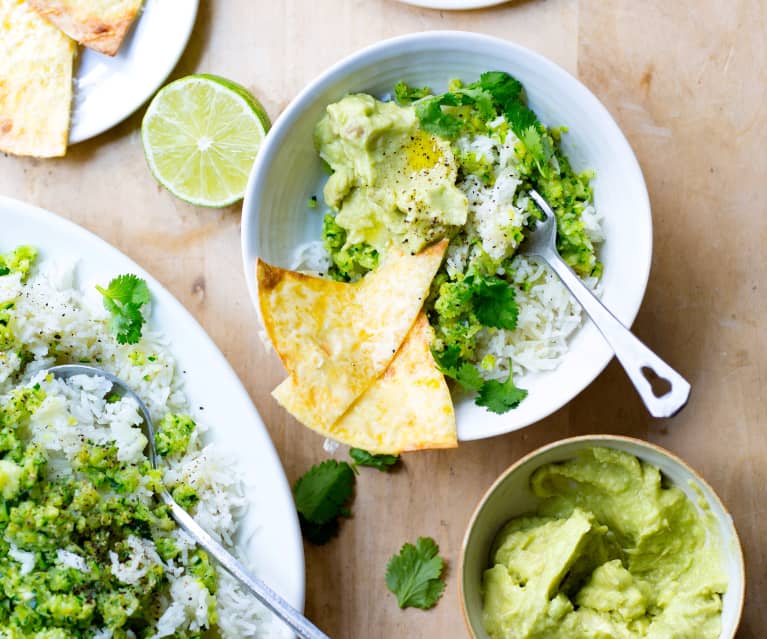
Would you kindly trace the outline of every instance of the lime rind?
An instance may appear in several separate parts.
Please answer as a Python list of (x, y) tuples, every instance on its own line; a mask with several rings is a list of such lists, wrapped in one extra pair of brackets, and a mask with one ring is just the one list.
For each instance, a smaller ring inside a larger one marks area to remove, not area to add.
[(142, 141), (148, 165), (153, 175), (162, 186), (181, 199), (197, 206), (216, 207), (228, 206), (242, 199), (252, 164), (269, 127), (269, 119), (262, 106), (244, 87), (218, 76), (200, 74), (179, 79), (164, 87), (151, 102), (142, 122)]

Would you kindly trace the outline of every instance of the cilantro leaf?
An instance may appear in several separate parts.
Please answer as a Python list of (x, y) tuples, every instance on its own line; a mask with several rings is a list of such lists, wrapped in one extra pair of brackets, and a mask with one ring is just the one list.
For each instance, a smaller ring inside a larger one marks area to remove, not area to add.
[(469, 87), (421, 100), (416, 106), (416, 114), (422, 129), (435, 135), (451, 140), (457, 138), (463, 130), (479, 127), (484, 127), (486, 121), (494, 118), (497, 114), (490, 94), (478, 88)]
[(302, 532), (307, 541), (315, 545), (323, 545), (337, 535), (339, 528), (339, 523), (338, 519), (334, 519), (324, 524), (318, 524), (308, 521), (304, 516), (299, 513), (299, 521)]
[(439, 548), (433, 539), (426, 537), (419, 537), (415, 545), (406, 542), (398, 554), (393, 556), (388, 562), (386, 574), (386, 583), (389, 590), (397, 596), (399, 608), (413, 607), (424, 609), (432, 608), (440, 598), (445, 588), (445, 583), (442, 577), (444, 569), (444, 560), (438, 556)]
[(293, 492), (297, 510), (300, 516), (303, 531), (306, 538), (313, 543), (322, 544), (329, 540), (338, 530), (338, 517), (342, 516), (347, 517), (351, 515), (346, 505), (353, 493), (355, 478), (354, 472), (350, 464), (333, 460), (326, 461), (313, 466), (294, 483)]
[(416, 106), (416, 113), (422, 129), (429, 133), (451, 140), (458, 137), (464, 125), (463, 121), (456, 115), (443, 111), (443, 106), (454, 106), (458, 104), (454, 94), (447, 93), (440, 96), (436, 96), (419, 102)]
[(527, 105), (523, 85), (512, 76), (507, 73), (498, 71), (490, 71), (482, 74), (479, 81), (471, 86), (477, 86), (492, 96), (495, 107), (504, 114), (510, 126), (518, 138), (522, 139), (526, 131), (532, 127), (537, 133), (539, 122), (537, 116)]
[(475, 278), (473, 286), (473, 295), (474, 311), (478, 321), (485, 326), (511, 330), (516, 329), (519, 310), (515, 300), (515, 289), (501, 278), (496, 276), (489, 277)]
[(475, 402), (477, 405), (485, 407), (490, 411), (498, 414), (502, 414), (512, 409), (516, 408), (527, 395), (528, 391), (524, 389), (518, 388), (514, 385), (511, 369), (508, 378), (505, 382), (500, 382), (496, 380), (489, 380), (485, 382), (479, 392)]
[(350, 456), (358, 466), (365, 466), (375, 468), (382, 472), (387, 472), (393, 468), (400, 460), (400, 455), (374, 454), (359, 448), (351, 448), (349, 452)]
[(508, 104), (504, 112), (509, 125), (516, 135), (521, 139), (524, 135), (525, 131), (531, 128), (536, 129), (540, 124), (537, 117), (534, 112), (530, 109), (521, 101), (516, 101)]
[(490, 71), (482, 74), (477, 85), (492, 96), (493, 100), (502, 111), (505, 111), (508, 105), (515, 101), (519, 101), (523, 91), (523, 87), (520, 82), (507, 73), (496, 71)]
[(478, 391), (484, 383), (484, 380), (481, 376), (477, 368), (468, 362), (463, 362), (456, 372), (455, 380), (466, 390), (469, 391)]
[(411, 87), (404, 82), (398, 82), (395, 86), (395, 99), (400, 104), (406, 105), (425, 97), (429, 96), (433, 93), (429, 87), (425, 87), (419, 88)]
[(145, 321), (140, 309), (143, 304), (148, 303), (151, 299), (149, 288), (144, 280), (132, 274), (125, 274), (112, 279), (106, 289), (100, 286), (96, 286), (97, 290), (102, 294), (104, 307), (110, 314), (109, 327), (119, 344), (134, 344), (140, 341), (142, 333), (142, 327)]
[(484, 381), (475, 366), (461, 359), (460, 354), (460, 348), (454, 344), (441, 350), (432, 349), (432, 355), (438, 367), (443, 374), (455, 380), (467, 391), (477, 391), (482, 385)]

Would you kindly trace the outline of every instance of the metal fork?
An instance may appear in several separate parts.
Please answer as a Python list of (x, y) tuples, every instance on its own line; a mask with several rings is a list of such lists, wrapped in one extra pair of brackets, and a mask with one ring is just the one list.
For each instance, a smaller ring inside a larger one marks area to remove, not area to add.
[[(556, 247), (557, 226), (555, 216), (550, 206), (538, 192), (531, 190), (529, 194), (545, 216), (527, 236), (520, 247), (519, 254), (535, 255), (543, 259), (560, 279), (581, 306), (609, 344), (653, 417), (672, 417), (684, 408), (689, 398), (691, 386), (680, 374), (661, 359), (626, 328), (585, 285), (560, 256)], [(648, 377), (650, 372), (669, 383), (670, 389), (662, 395), (656, 394)]]

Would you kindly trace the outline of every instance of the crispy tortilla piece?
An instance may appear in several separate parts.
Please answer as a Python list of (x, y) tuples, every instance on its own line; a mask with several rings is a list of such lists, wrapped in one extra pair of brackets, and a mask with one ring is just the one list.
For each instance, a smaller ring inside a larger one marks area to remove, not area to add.
[(453, 403), (445, 378), (436, 365), (429, 348), (434, 334), (425, 314), (421, 313), (393, 360), (387, 369), (331, 428), (322, 434), (341, 442), (377, 454), (397, 454), (407, 451), (457, 447), (457, 433)]
[(67, 150), (72, 97), (72, 80), (76, 46), (73, 41), (30, 9), (23, 0), (0, 0), (0, 152), (41, 157), (63, 156)]
[(282, 405), (305, 425), (321, 432), (326, 432), (388, 367), (412, 326), (428, 294), (430, 285), (441, 263), (447, 244), (446, 239), (416, 255), (392, 251), (380, 267), (354, 284), (341, 283), (273, 267), (258, 259), (256, 268), (260, 311), (267, 333), (291, 378), (290, 392), (285, 392), (287, 387), (278, 387), (273, 394)]
[(143, 0), (28, 0), (28, 2), (38, 13), (76, 41), (87, 47), (111, 56), (115, 55), (140, 9)]

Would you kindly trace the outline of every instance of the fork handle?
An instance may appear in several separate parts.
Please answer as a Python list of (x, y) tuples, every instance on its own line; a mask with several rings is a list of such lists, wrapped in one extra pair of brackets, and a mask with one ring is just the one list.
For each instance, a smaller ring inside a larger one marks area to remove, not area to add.
[[(580, 304), (611, 347), (652, 416), (660, 418), (672, 417), (684, 408), (689, 398), (691, 386), (680, 374), (660, 358), (625, 327), (602, 303), (570, 268), (560, 256), (548, 250), (546, 255), (541, 255)], [(659, 377), (668, 381), (672, 387), (662, 396), (656, 396), (644, 370), (649, 369)]]

